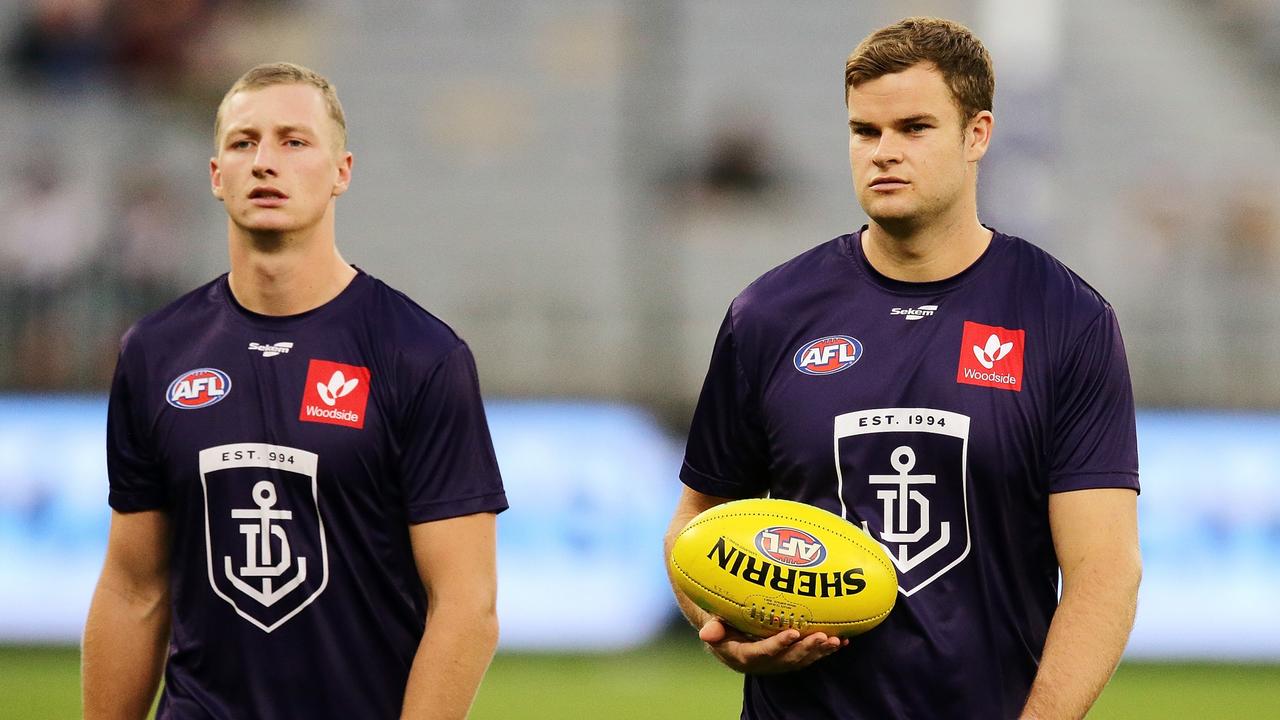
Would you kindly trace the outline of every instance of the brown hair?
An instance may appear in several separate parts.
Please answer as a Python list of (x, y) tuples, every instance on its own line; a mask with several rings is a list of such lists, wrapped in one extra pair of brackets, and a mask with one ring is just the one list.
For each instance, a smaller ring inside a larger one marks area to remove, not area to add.
[(979, 112), (992, 109), (994, 90), (994, 72), (990, 56), (981, 42), (967, 27), (949, 20), (931, 17), (910, 17), (874, 32), (863, 40), (847, 58), (845, 70), (845, 96), (847, 105), (849, 89), (885, 75), (900, 72), (920, 63), (932, 63), (941, 73), (962, 116), (962, 121), (967, 121)]
[(293, 63), (279, 62), (258, 65), (248, 71), (235, 82), (221, 100), (215, 118), (214, 138), (216, 150), (221, 141), (222, 121), (223, 112), (232, 97), (239, 92), (260, 89), (276, 85), (303, 84), (317, 88), (322, 94), (330, 117), (334, 122), (338, 130), (338, 149), (342, 150), (346, 148), (347, 131), (344, 113), (333, 85), (328, 79), (308, 68)]

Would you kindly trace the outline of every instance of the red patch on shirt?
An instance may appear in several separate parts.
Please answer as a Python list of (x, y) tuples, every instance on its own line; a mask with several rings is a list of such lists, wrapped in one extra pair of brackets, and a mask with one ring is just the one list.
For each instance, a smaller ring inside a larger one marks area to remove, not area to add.
[(370, 373), (369, 368), (311, 358), (299, 416), (300, 421), (334, 424), (360, 429), (364, 426), (366, 408), (370, 390)]
[(959, 383), (1016, 391), (1021, 391), (1024, 362), (1025, 332), (1021, 329), (1012, 330), (965, 320), (956, 379)]

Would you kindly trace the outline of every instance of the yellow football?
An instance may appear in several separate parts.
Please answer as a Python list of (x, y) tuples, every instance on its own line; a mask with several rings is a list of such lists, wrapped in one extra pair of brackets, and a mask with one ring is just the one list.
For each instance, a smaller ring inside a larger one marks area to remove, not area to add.
[(668, 562), (677, 587), (700, 607), (750, 635), (765, 637), (792, 627), (804, 634), (819, 632), (844, 637), (860, 634), (882, 622), (895, 604), (898, 588), (896, 571), (885, 549), (860, 528), (833, 514), (805, 503), (775, 499), (748, 499), (721, 504), (696, 516), (677, 536)]

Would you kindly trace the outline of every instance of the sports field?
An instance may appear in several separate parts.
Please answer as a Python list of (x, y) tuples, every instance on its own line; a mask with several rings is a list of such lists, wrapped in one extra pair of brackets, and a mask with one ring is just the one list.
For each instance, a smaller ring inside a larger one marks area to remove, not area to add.
[[(669, 638), (634, 652), (592, 655), (502, 654), (497, 657), (483, 685), (471, 717), (476, 720), (549, 719), (592, 720), (599, 717), (623, 720), (683, 719), (708, 720), (737, 717), (739, 683), (735, 676), (717, 665), (694, 644), (681, 638)], [(1124, 664), (1089, 718), (1117, 720), (1191, 718), (1198, 720), (1250, 718), (1280, 718), (1280, 665), (1146, 664)], [(56, 720), (79, 717), (77, 649), (71, 648), (28, 648), (0, 647), (0, 720)]]

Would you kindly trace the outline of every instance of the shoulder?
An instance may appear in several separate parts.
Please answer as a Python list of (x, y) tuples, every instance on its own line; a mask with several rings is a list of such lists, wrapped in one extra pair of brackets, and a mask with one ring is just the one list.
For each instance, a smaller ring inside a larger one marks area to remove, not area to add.
[(219, 306), (223, 275), (181, 296), (163, 307), (140, 318), (123, 334), (121, 341), (121, 355), (134, 355), (152, 351), (161, 352), (178, 346), (174, 343), (188, 343), (196, 331), (209, 325)]
[(993, 242), (1001, 242), (1001, 261), (1003, 277), (995, 280), (1010, 283), (1012, 291), (1027, 298), (1034, 297), (1044, 309), (1046, 318), (1057, 318), (1067, 326), (1081, 329), (1090, 324), (1105, 312), (1113, 312), (1110, 304), (1096, 289), (1056, 257), (1033, 243), (1016, 236), (997, 233)]
[(849, 234), (822, 243), (775, 267), (760, 276), (735, 297), (730, 306), (730, 317), (734, 327), (769, 325), (776, 323), (787, 323), (797, 309), (811, 306), (827, 295), (833, 286), (850, 281), (853, 260), (848, 253)]
[(392, 352), (405, 364), (420, 371), (428, 371), (456, 353), (469, 353), (465, 342), (447, 323), (422, 307), (407, 295), (376, 278), (370, 276), (372, 286), (365, 300), (368, 305), (364, 310), (371, 323), (376, 323), (376, 333), (381, 345)]

